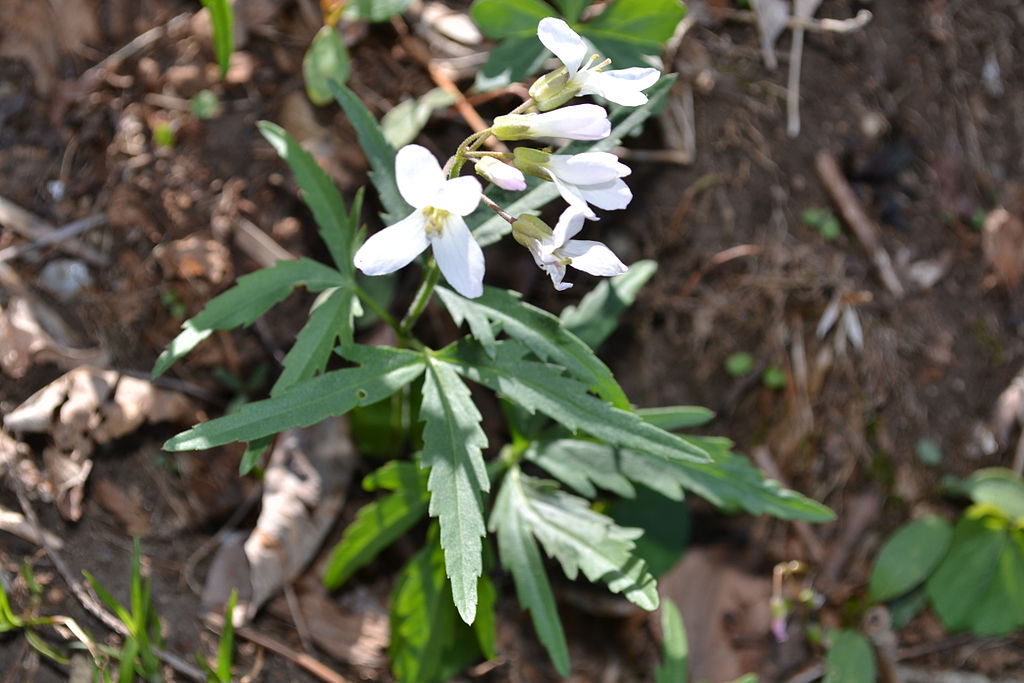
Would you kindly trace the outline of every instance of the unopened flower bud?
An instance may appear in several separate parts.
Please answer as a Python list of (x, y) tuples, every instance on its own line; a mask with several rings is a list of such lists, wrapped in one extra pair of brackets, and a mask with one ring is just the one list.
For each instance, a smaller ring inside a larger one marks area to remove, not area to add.
[(546, 180), (550, 180), (550, 175), (545, 167), (550, 160), (552, 155), (548, 152), (543, 150), (527, 147), (517, 147), (514, 151), (514, 165), (524, 173), (532, 175)]
[(523, 246), (529, 248), (539, 242), (544, 242), (552, 237), (553, 231), (546, 223), (536, 216), (529, 214), (522, 214), (512, 225), (512, 234), (515, 240)]
[(602, 139), (610, 134), (611, 126), (606, 112), (601, 106), (590, 104), (581, 104), (544, 113), (514, 114), (496, 117), (491, 131), (501, 140), (518, 140), (542, 137), (554, 137), (588, 141)]
[(567, 69), (564, 66), (541, 77), (534, 82), (529, 89), (529, 93), (535, 102), (539, 111), (543, 112), (558, 108), (576, 96), (580, 91), (580, 85), (571, 80)]
[(503, 189), (513, 191), (521, 191), (526, 189), (525, 178), (520, 170), (493, 157), (483, 157), (475, 161), (475, 169), (477, 173), (492, 183)]

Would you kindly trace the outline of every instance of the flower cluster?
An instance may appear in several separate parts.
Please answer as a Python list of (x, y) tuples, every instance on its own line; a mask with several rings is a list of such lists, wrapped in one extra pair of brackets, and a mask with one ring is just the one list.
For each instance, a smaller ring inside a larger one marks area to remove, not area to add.
[[(512, 223), (513, 238), (529, 250), (537, 266), (549, 275), (557, 291), (573, 286), (564, 281), (567, 265), (599, 277), (625, 273), (626, 267), (604, 243), (574, 239), (587, 220), (599, 220), (592, 207), (609, 211), (626, 208), (633, 196), (622, 179), (631, 171), (612, 154), (598, 151), (567, 156), (529, 147), (518, 147), (510, 154), (476, 151), (490, 134), (504, 141), (556, 138), (591, 141), (606, 138), (612, 130), (606, 111), (596, 104), (564, 105), (576, 96), (592, 94), (624, 106), (637, 106), (648, 101), (643, 91), (655, 83), (661, 74), (654, 68), (605, 69), (610, 62), (594, 55), (584, 64), (588, 45), (561, 19), (545, 18), (538, 25), (538, 38), (564, 65), (538, 79), (529, 89), (530, 99), (511, 113), (496, 117), (491, 127), (466, 139), (444, 170), (430, 152), (417, 144), (404, 146), (396, 156), (396, 181), (401, 195), (415, 210), (407, 217), (371, 236), (355, 254), (354, 265), (367, 275), (381, 275), (399, 270), (431, 246), (438, 267), (450, 285), (462, 295), (473, 299), (483, 293), (484, 257), (463, 219), (483, 201)], [(524, 173), (553, 183), (568, 205), (553, 229), (533, 215), (509, 216), (483, 195), (480, 183), (473, 177), (457, 175), (467, 161), (473, 162), (477, 174), (500, 188), (514, 192), (527, 189)]]

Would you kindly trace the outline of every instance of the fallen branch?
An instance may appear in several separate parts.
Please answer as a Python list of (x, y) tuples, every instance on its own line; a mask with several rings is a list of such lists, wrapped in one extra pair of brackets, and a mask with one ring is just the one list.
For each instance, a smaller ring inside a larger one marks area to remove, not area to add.
[(818, 175), (827, 192), (837, 207), (844, 221), (851, 229), (856, 237), (868, 254), (877, 269), (882, 282), (891, 294), (900, 299), (905, 295), (905, 290), (896, 273), (889, 255), (881, 244), (877, 227), (867, 215), (842, 172), (834, 155), (826, 151), (821, 151), (816, 155), (815, 164)]

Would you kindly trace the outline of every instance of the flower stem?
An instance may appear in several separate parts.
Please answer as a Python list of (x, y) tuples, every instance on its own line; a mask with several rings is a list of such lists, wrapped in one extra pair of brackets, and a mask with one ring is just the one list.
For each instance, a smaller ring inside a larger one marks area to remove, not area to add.
[(374, 299), (361, 287), (355, 284), (354, 292), (361, 301), (370, 309), (383, 321), (397, 333), (401, 334), (399, 325), (396, 319)]
[(502, 218), (512, 225), (516, 220), (516, 218), (502, 209), (498, 204), (483, 194), (480, 201), (486, 205)]
[(425, 309), (440, 278), (440, 271), (435, 260), (431, 257), (424, 277), (408, 310), (401, 322), (398, 329), (398, 335), (410, 338), (411, 330)]

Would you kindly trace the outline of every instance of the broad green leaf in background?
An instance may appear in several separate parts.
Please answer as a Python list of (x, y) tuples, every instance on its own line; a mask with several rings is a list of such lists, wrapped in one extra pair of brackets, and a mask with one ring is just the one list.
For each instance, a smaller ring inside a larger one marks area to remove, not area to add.
[(982, 636), (1006, 634), (1024, 625), (1024, 528), (1009, 524), (1003, 516), (987, 505), (975, 505), (966, 512), (955, 527), (951, 547), (938, 568), (927, 581), (926, 589), (934, 609), (949, 630), (968, 630)]
[(521, 514), (527, 503), (522, 487), (518, 468), (513, 468), (504, 479), (496, 497), (488, 528), (496, 535), (501, 564), (512, 574), (520, 604), (529, 611), (539, 639), (546, 649), (556, 669), (561, 676), (568, 677), (570, 673), (570, 663), (567, 643), (550, 584), (536, 543)]
[(343, 200), (332, 180), (320, 167), (311, 154), (307, 151), (279, 125), (265, 121), (256, 124), (262, 135), (288, 165), (295, 177), (296, 182), (302, 191), (302, 198), (314, 215), (321, 237), (327, 246), (338, 270), (347, 276), (351, 276), (354, 271), (352, 260), (353, 245), (359, 225), (359, 215), (361, 207), (361, 193), (358, 194), (351, 211), (347, 211)]
[(1006, 468), (991, 467), (975, 471), (962, 485), (962, 491), (976, 503), (985, 503), (996, 506), (1011, 520), (1024, 520), (1024, 477)]
[(209, 11), (213, 33), (214, 48), (220, 70), (221, 78), (224, 78), (228, 70), (234, 45), (234, 18), (232, 5), (230, 0), (202, 0), (203, 6)]
[(554, 0), (555, 4), (559, 9), (562, 15), (570, 24), (578, 20), (584, 8), (588, 5), (590, 0)]
[(715, 413), (709, 409), (699, 406), (667, 406), (661, 407), (637, 409), (637, 413), (644, 421), (667, 431), (673, 431), (702, 426), (708, 423), (715, 417)]
[(578, 305), (565, 307), (559, 317), (565, 327), (592, 348), (597, 349), (600, 345), (617, 327), (619, 317), (635, 300), (637, 293), (656, 272), (658, 264), (651, 260), (643, 260), (632, 263), (627, 272), (611, 278), (602, 279), (597, 286), (585, 295)]
[(342, 107), (357, 133), (359, 143), (371, 166), (370, 178), (377, 190), (386, 212), (383, 217), (384, 222), (389, 225), (394, 223), (411, 213), (412, 209), (402, 197), (398, 190), (395, 172), (395, 161), (396, 151), (383, 136), (378, 123), (357, 95), (342, 84), (331, 79), (329, 85), (338, 103)]
[(349, 0), (342, 15), (351, 20), (374, 22), (383, 22), (403, 12), (412, 4), (412, 0)]
[(930, 516), (905, 524), (887, 540), (877, 555), (869, 582), (869, 596), (872, 601), (881, 602), (903, 595), (923, 582), (939, 564), (949, 547), (953, 532), (948, 522), (936, 516)]
[(542, 412), (570, 430), (582, 430), (611, 444), (635, 448), (670, 462), (682, 461), (707, 462), (709, 458), (702, 449), (677, 436), (645, 423), (633, 413), (622, 411), (587, 393), (584, 385), (569, 377), (562, 375), (560, 367), (522, 359), (528, 349), (513, 341), (504, 341), (497, 344), (494, 358), (489, 357), (476, 342), (464, 341), (444, 353), (442, 359), (454, 364), (460, 373), (529, 410)]
[(352, 343), (352, 323), (357, 303), (351, 289), (344, 287), (324, 291), (318, 298), (306, 323), (296, 336), (294, 343), (282, 361), (283, 371), (269, 393), (275, 396), (303, 381), (323, 372), (338, 339), (344, 345)]
[(470, 16), (483, 32), (492, 38), (501, 39), (512, 37), (536, 36), (537, 26), (541, 19), (555, 15), (553, 8), (541, 0), (476, 0), (470, 10)]
[(628, 479), (621, 474), (615, 449), (602, 444), (574, 439), (560, 439), (552, 441), (536, 443), (525, 451), (524, 456), (582, 495), (594, 499), (598, 494), (598, 487), (627, 498), (635, 496), (635, 489)]
[(493, 583), (485, 572), (480, 578), (477, 590), (478, 600), (478, 606), (476, 618), (473, 625), (473, 630), (477, 638), (477, 642), (484, 657), (489, 660), (497, 657), (497, 643), (496, 606), (498, 594)]
[[(590, 143), (572, 143), (558, 152), (576, 154), (588, 151), (608, 151), (620, 144), (622, 139), (641, 125), (662, 102), (675, 79), (675, 75), (665, 75), (646, 92), (650, 100), (645, 104), (634, 108), (624, 107), (612, 112), (609, 117), (613, 127), (609, 136), (599, 141)], [(485, 208), (467, 217), (467, 224), (473, 231), (474, 237), (481, 246), (486, 246), (499, 240), (511, 231), (509, 222)], [(535, 212), (559, 195), (552, 183), (544, 182), (520, 195), (514, 202), (504, 206), (505, 210), (512, 215)]]
[(235, 441), (250, 441), (294, 427), (309, 426), (329, 417), (342, 415), (357, 405), (366, 405), (384, 399), (423, 373), (424, 361), (422, 354), (386, 347), (353, 347), (348, 350), (351, 359), (360, 362), (361, 366), (332, 371), (302, 383), (274, 397), (244, 405), (236, 412), (196, 426), (168, 440), (164, 445), (164, 450), (177, 451), (205, 449)]
[(482, 92), (488, 92), (522, 80), (532, 73), (539, 71), (548, 58), (548, 53), (534, 34), (507, 39), (492, 50), (487, 61), (477, 73), (474, 84), (475, 89)]
[(643, 532), (639, 529), (620, 527), (609, 518), (592, 510), (588, 500), (569, 494), (554, 487), (553, 483), (520, 475), (517, 483), (521, 492), (519, 513), (548, 556), (559, 562), (567, 578), (574, 580), (580, 571), (592, 582), (605, 582), (612, 593), (621, 593), (629, 601), (646, 610), (657, 609), (659, 598), (655, 580), (642, 560), (634, 554), (635, 541)]
[(331, 80), (341, 83), (347, 82), (350, 72), (350, 57), (340, 32), (334, 26), (322, 26), (314, 37), (304, 56), (302, 67), (307, 95), (314, 104), (322, 107), (334, 99), (329, 84)]
[(688, 646), (685, 628), (682, 617), (675, 603), (670, 599), (666, 599), (661, 607), (662, 647), (662, 662), (658, 665), (655, 675), (656, 683), (687, 683), (688, 679), (687, 661), (688, 657)]
[(832, 644), (826, 657), (823, 683), (874, 683), (876, 679), (876, 668), (874, 651), (868, 640), (859, 631), (843, 630), (832, 634)]
[(643, 535), (636, 539), (634, 554), (645, 561), (651, 573), (657, 577), (666, 573), (677, 564), (690, 541), (692, 518), (689, 507), (681, 501), (672, 499), (645, 486), (638, 486), (633, 497), (610, 500), (604, 512), (620, 526), (637, 528), (643, 530)]
[(782, 487), (778, 482), (768, 479), (744, 457), (731, 452), (725, 443), (705, 439), (696, 441), (710, 454), (713, 461), (709, 463), (685, 462), (667, 462), (625, 449), (620, 455), (621, 472), (631, 480), (644, 485), (672, 499), (681, 500), (685, 491), (694, 492), (720, 508), (728, 510), (742, 509), (753, 515), (768, 514), (783, 519), (795, 519), (812, 522), (824, 522), (834, 519), (834, 513), (826, 507), (796, 492)]
[(482, 538), (486, 535), (482, 493), (490, 490), (489, 480), (482, 454), (487, 439), (480, 425), (481, 417), (466, 386), (452, 367), (428, 357), (420, 415), (424, 423), (422, 465), (431, 468), (427, 486), (431, 492), (429, 510), (431, 516), (437, 517), (440, 525), (440, 541), (444, 554), (446, 572), (450, 579), (454, 601), (463, 620), (469, 625), (474, 621), (477, 601), (476, 588), (483, 569), (482, 556)]
[(341, 539), (332, 550), (323, 578), (326, 588), (336, 589), (346, 582), (357, 570), (371, 562), (375, 557), (426, 515), (429, 498), (426, 488), (426, 474), (413, 462), (392, 461), (383, 467), (389, 472), (368, 475), (367, 480), (379, 485), (383, 479), (394, 492), (360, 508), (354, 520), (346, 527)]
[(685, 15), (685, 10), (680, 0), (616, 0), (604, 11), (592, 20), (580, 26), (581, 35), (591, 40), (605, 56), (612, 59), (612, 68), (648, 65), (644, 56), (658, 55)]
[(623, 410), (632, 410), (627, 397), (607, 367), (586, 344), (565, 329), (556, 316), (523, 301), (518, 293), (487, 286), (483, 295), (475, 299), (467, 299), (443, 287), (438, 287), (437, 292), (457, 323), (468, 322), (472, 331), (490, 353), (494, 353), (493, 334), (488, 324), (479, 322), (482, 317), (499, 324), (506, 333), (524, 344), (540, 358), (560, 364), (613, 405)]
[(441, 88), (435, 88), (416, 98), (411, 98), (403, 101), (391, 109), (381, 118), (380, 125), (382, 133), (387, 142), (396, 149), (413, 142), (426, 125), (434, 111), (448, 107), (455, 102), (455, 97), (449, 92)]
[(157, 359), (152, 374), (153, 378), (161, 376), (173, 364), (216, 330), (227, 330), (254, 322), (257, 318), (290, 294), (295, 287), (304, 286), (311, 291), (317, 292), (344, 284), (344, 278), (338, 271), (306, 258), (293, 261), (282, 261), (271, 267), (259, 270), (239, 278), (234, 286), (208, 302), (203, 311), (183, 324), (183, 330), (167, 347)]

